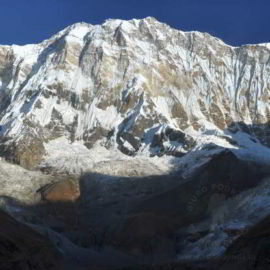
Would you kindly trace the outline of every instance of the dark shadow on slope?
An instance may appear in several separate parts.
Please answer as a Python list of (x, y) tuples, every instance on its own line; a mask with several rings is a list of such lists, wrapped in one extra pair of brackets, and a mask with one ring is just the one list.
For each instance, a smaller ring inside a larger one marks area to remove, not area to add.
[[(7, 202), (11, 210), (19, 207), (23, 212), (13, 211), (15, 215), (23, 221), (34, 225), (40, 228), (49, 228), (58, 235), (57, 241), (61, 249), (65, 248), (70, 252), (77, 255), (68, 260), (70, 265), (90, 266), (101, 267), (121, 268), (125, 266), (131, 266), (167, 264), (175, 261), (177, 254), (181, 251), (177, 245), (182, 236), (176, 231), (186, 226), (203, 220), (209, 217), (209, 202), (214, 195), (222, 194), (224, 200), (259, 184), (262, 179), (269, 174), (269, 168), (255, 162), (241, 160), (230, 151), (225, 150), (218, 154), (187, 178), (181, 177), (180, 173), (175, 172), (169, 175), (142, 177), (122, 177), (90, 173), (84, 175), (79, 179), (80, 191), (80, 197), (75, 201), (68, 202), (44, 201), (32, 206), (19, 205), (15, 200)], [(59, 235), (63, 237), (62, 241), (58, 239)], [(69, 239), (69, 245), (63, 239)], [(92, 260), (87, 260), (87, 253)]]
[(62, 256), (47, 238), (41, 235), (31, 228), (19, 222), (1, 210), (0, 211), (0, 269), (5, 270), (14, 270), (18, 269), (31, 270), (50, 270), (63, 269), (62, 260)]
[[(215, 269), (213, 265), (221, 262), (213, 260), (191, 267), (189, 261), (184, 264), (175, 263), (177, 255), (182, 252), (178, 244), (184, 236), (179, 233), (180, 229), (207, 219), (219, 205), (220, 201), (212, 199), (217, 197), (223, 201), (244, 191), (256, 187), (266, 176), (270, 175), (270, 167), (259, 162), (240, 159), (237, 154), (238, 148), (231, 151), (212, 144), (205, 150), (218, 149), (217, 153), (210, 155), (208, 160), (187, 177), (183, 177), (180, 170), (167, 175), (140, 177), (123, 177), (91, 173), (83, 174), (78, 181), (80, 189), (80, 197), (76, 200), (67, 193), (67, 200), (57, 201), (54, 196), (42, 197), (48, 201), (42, 201), (35, 205), (23, 205), (11, 198), (3, 198), (8, 210), (14, 214), (20, 221), (28, 223), (49, 235), (55, 246), (66, 252), (67, 261), (70, 266), (77, 269), (91, 267), (98, 269), (167, 269), (175, 267), (184, 267), (178, 269)], [(235, 136), (241, 124), (232, 125), (225, 133), (229, 140), (237, 147)], [(207, 230), (201, 232), (189, 241), (195, 241), (207, 234)], [(253, 135), (249, 133), (251, 143), (259, 143)], [(57, 192), (61, 193), (61, 187)], [(215, 203), (210, 205), (211, 200)], [(48, 190), (47, 186), (44, 190)]]
[[(215, 205), (209, 205), (212, 199), (218, 196), (225, 200), (230, 197), (234, 196), (243, 191), (251, 188), (257, 186), (262, 179), (269, 173), (266, 168), (255, 163), (240, 161), (235, 155), (228, 151), (224, 151), (216, 156), (196, 172), (188, 179), (179, 185), (161, 193), (153, 196), (142, 201), (135, 207), (130, 212), (125, 223), (118, 227), (116, 237), (121, 244), (126, 250), (130, 247), (145, 250), (148, 245), (146, 252), (154, 253), (163, 248), (161, 254), (168, 254), (175, 243), (167, 239), (173, 240), (177, 237), (182, 237), (178, 234), (173, 235), (178, 229), (203, 220), (211, 215), (211, 211), (220, 206), (216, 200)], [(173, 175), (169, 177), (178, 177)]]
[(245, 233), (240, 237), (231, 245), (229, 247), (226, 252), (222, 262), (222, 269), (230, 269), (231, 265), (230, 258), (241, 258), (241, 260), (238, 260), (238, 270), (247, 270), (258, 269), (256, 270), (269, 269), (270, 267), (270, 214), (261, 221), (253, 226)]

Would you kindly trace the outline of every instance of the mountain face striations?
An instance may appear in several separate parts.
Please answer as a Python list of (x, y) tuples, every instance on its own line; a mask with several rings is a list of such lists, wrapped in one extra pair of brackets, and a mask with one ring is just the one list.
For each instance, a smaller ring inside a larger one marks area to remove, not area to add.
[[(12, 270), (19, 265), (28, 269), (46, 269), (46, 264), (38, 260), (43, 251), (36, 256), (35, 264), (31, 265), (32, 245), (22, 240), (22, 234), (30, 235), (39, 248), (44, 243), (49, 246), (44, 251), (51, 261), (50, 268), (56, 268), (58, 255), (65, 269), (186, 269), (255, 269), (269, 269), (269, 248), (270, 170), (270, 43), (233, 47), (206, 33), (175, 30), (151, 17), (139, 20), (108, 20), (101, 25), (78, 23), (68, 27), (42, 43), (23, 46), (0, 46), (0, 207), (11, 215), (1, 214), (0, 218), (21, 228), (17, 235), (0, 225), (0, 265)], [(18, 257), (12, 255), (9, 245), (18, 251)], [(1, 254), (7, 254), (11, 259), (2, 261)]]
[(265, 145), (269, 145), (269, 129), (270, 111), (269, 107), (270, 89), (269, 72), (270, 44), (251, 45), (232, 47), (206, 33), (178, 31), (149, 17), (142, 20), (123, 21), (119, 20), (107, 20), (104, 24), (95, 26), (83, 23), (74, 24), (40, 44), (23, 46), (0, 46), (0, 122), (3, 153), (27, 168), (37, 167), (46, 156), (46, 144), (60, 138), (65, 139), (70, 143), (78, 142), (90, 150), (96, 144), (119, 150), (126, 155), (132, 156), (142, 153), (148, 156), (167, 154), (181, 156), (196, 147), (196, 137), (211, 133), (220, 134), (242, 130), (249, 133)]

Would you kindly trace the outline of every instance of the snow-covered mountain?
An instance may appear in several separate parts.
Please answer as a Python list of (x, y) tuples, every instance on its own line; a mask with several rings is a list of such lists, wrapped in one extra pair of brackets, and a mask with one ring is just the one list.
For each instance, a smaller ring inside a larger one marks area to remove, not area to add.
[(27, 168), (63, 166), (59, 160), (65, 158), (65, 164), (77, 162), (78, 171), (90, 165), (97, 150), (128, 156), (161, 156), (165, 154), (179, 157), (211, 143), (235, 149), (238, 142), (244, 142), (237, 130), (246, 131), (245, 139), (254, 144), (257, 139), (265, 145), (269, 145), (270, 95), (270, 44), (249, 45), (238, 47), (228, 46), (220, 40), (206, 33), (178, 31), (149, 17), (141, 20), (107, 20), (103, 25), (92, 25), (84, 23), (78, 23), (68, 27), (51, 38), (39, 44), (22, 46), (0, 46), (0, 117), (1, 151), (3, 155)]
[[(150, 17), (140, 20), (108, 20), (100, 26), (78, 22), (39, 44), (20, 46), (0, 46), (0, 208), (4, 208), (20, 221), (29, 223), (34, 229), (50, 237), (50, 241), (74, 264), (85, 264), (89, 270), (89, 265), (133, 265), (141, 261), (149, 265), (211, 259), (224, 255), (228, 249), (233, 255), (236, 251), (234, 241), (249, 233), (249, 229), (270, 214), (270, 44), (247, 45), (239, 47), (232, 47), (206, 33), (178, 31)], [(55, 204), (57, 198), (72, 198), (71, 203)], [(44, 203), (44, 198), (55, 198), (48, 204)]]

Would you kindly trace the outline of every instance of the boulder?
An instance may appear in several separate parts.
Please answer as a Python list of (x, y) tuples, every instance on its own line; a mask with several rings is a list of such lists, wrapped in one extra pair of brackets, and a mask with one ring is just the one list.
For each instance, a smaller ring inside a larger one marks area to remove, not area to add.
[(38, 190), (41, 194), (43, 200), (50, 202), (73, 202), (77, 200), (80, 196), (80, 189), (78, 184), (76, 180), (71, 178), (67, 179), (66, 179), (55, 182), (47, 185)]

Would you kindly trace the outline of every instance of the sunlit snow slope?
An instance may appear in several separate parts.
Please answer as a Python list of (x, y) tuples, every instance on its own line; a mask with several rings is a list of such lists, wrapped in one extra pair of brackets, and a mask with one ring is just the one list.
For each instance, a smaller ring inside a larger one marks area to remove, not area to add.
[[(119, 155), (134, 156), (182, 156), (212, 143), (225, 147), (239, 149), (241, 145), (240, 131), (249, 134), (242, 136), (248, 143), (259, 140), (263, 145), (269, 146), (270, 96), (270, 44), (249, 45), (238, 47), (231, 47), (206, 33), (178, 31), (149, 17), (141, 20), (108, 20), (102, 25), (93, 25), (82, 23), (72, 25), (40, 44), (23, 46), (0, 46), (0, 120), (1, 152), (5, 157), (18, 163), (27, 168), (32, 168), (40, 165), (53, 166), (59, 149), (63, 152), (70, 146), (68, 153), (72, 152), (72, 145), (80, 145), (75, 152), (75, 157), (83, 159), (83, 163), (77, 167), (84, 167), (88, 159), (94, 158), (92, 150), (103, 148), (107, 151), (118, 151)], [(74, 157), (70, 154), (72, 165)]]

